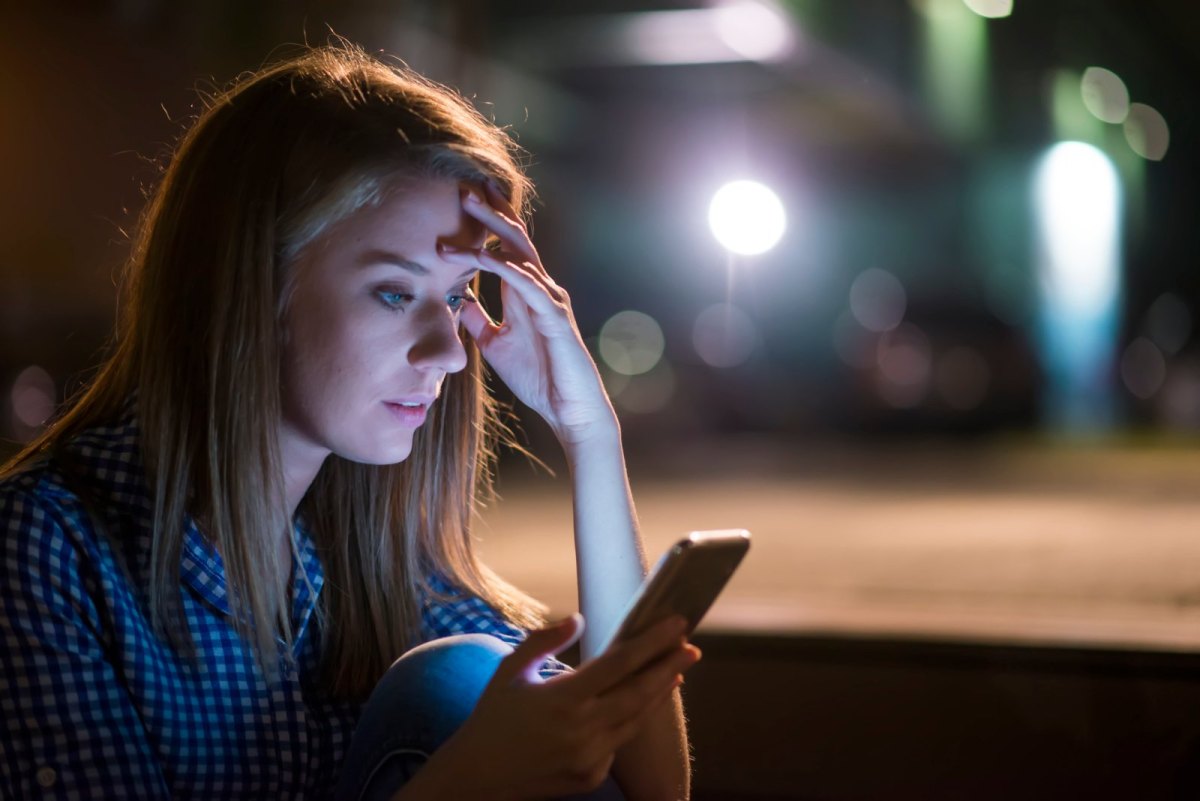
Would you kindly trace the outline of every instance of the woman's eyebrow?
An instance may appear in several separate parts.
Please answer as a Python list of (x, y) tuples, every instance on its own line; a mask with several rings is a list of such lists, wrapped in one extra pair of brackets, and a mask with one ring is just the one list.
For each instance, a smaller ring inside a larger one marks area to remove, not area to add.
[(373, 249), (362, 252), (356, 260), (356, 264), (361, 267), (367, 267), (379, 265), (392, 265), (418, 275), (427, 275), (431, 272), (427, 267), (397, 254), (383, 250)]
[[(389, 265), (397, 267), (417, 275), (425, 276), (430, 274), (430, 269), (423, 265), (398, 254), (383, 250), (373, 249), (366, 251), (359, 255), (355, 262), (358, 267), (368, 267), (380, 265)], [(471, 277), (479, 270), (469, 269), (458, 276), (459, 280)]]

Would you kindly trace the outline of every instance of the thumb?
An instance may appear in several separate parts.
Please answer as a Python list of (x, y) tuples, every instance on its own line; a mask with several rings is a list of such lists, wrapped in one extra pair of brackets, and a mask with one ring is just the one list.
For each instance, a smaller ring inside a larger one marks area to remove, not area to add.
[(546, 658), (562, 651), (571, 646), (581, 635), (585, 626), (584, 618), (580, 614), (576, 613), (546, 627), (531, 631), (523, 642), (516, 647), (513, 652), (502, 660), (493, 681), (510, 684), (518, 679), (528, 682), (537, 681), (537, 672)]

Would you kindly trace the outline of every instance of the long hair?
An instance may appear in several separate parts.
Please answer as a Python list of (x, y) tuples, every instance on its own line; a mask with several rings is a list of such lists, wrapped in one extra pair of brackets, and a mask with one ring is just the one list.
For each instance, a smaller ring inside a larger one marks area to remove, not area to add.
[[(453, 91), (343, 42), (305, 51), (240, 79), (226, 91), (206, 98), (203, 111), (181, 139), (143, 213), (132, 241), (113, 349), (94, 379), (53, 425), (0, 471), (9, 475), (56, 451), (86, 428), (114, 420), (135, 396), (144, 464), (154, 507), (149, 612), (158, 631), (179, 648), (193, 647), (181, 610), (179, 573), (186, 518), (190, 514), (222, 556), (237, 624), (266, 670), (279, 663), (278, 635), (291, 642), (287, 586), (274, 578), (289, 575), (279, 538), (292, 530), (284, 499), (278, 425), (281, 418), (280, 373), (284, 317), (295, 258), (334, 224), (382, 197), (398, 181), (422, 176), (478, 184), (492, 177), (524, 216), (531, 190), (512, 140)], [(298, 509), (317, 544), (326, 575), (321, 601), (324, 676), (329, 691), (338, 697), (363, 698), (391, 662), (418, 640), (422, 598), (437, 595), (431, 577), (482, 598), (517, 625), (536, 625), (543, 609), (485, 568), (472, 551), (471, 520), (490, 487), (496, 440), (504, 431), (483, 381), (481, 357), (468, 337), (466, 369), (447, 376), (442, 397), (415, 436), (410, 458), (396, 465), (370, 466), (329, 456)]]

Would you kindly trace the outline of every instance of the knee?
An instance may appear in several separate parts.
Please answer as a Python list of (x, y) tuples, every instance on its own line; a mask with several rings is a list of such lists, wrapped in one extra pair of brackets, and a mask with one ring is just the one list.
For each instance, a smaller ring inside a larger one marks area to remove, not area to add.
[(497, 638), (482, 634), (464, 634), (433, 640), (406, 652), (388, 670), (378, 684), (368, 706), (381, 702), (395, 713), (401, 710), (420, 718), (441, 720), (446, 728), (456, 728), (471, 712), (504, 657), (512, 652), (512, 648)]
[(338, 797), (357, 798), (386, 798), (417, 769), (427, 756), (440, 747), (469, 716), (503, 658), (513, 651), (509, 645), (489, 635), (470, 634), (438, 639), (414, 648), (399, 658), (382, 677), (364, 707), (345, 763)]
[(492, 636), (483, 634), (462, 634), (432, 640), (414, 648), (404, 654), (390, 667), (383, 680), (425, 683), (459, 683), (474, 684), (481, 680), (486, 685), (502, 659), (512, 652), (512, 647)]

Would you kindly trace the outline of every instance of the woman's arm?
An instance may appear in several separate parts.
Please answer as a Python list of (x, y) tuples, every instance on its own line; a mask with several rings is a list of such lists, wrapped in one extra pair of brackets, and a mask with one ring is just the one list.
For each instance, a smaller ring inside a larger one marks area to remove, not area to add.
[(0, 710), (0, 798), (83, 797), (169, 798), (169, 790), (138, 712), (131, 700), (126, 686), (107, 659), (107, 649), (98, 628), (103, 613), (91, 593), (101, 581), (86, 546), (95, 545), (60, 512), (31, 493), (0, 484)]
[[(546, 272), (525, 230), (501, 193), (489, 184), (486, 200), (471, 189), (464, 194), (463, 208), (500, 238), (503, 248), (498, 254), (479, 249), (438, 248), (443, 257), (499, 275), (504, 320), (497, 324), (474, 302), (463, 309), (462, 322), (487, 360), (516, 396), (548, 422), (564, 449), (571, 469), (574, 497), (575, 538), (581, 609), (588, 623), (583, 644), (584, 659), (596, 656), (595, 649), (614, 624), (644, 577), (645, 563), (624, 463), (619, 425), (598, 373), (577, 329), (568, 295)], [(680, 701), (677, 692), (639, 728), (632, 741), (619, 747), (614, 771), (630, 799), (679, 799), (688, 796), (689, 762)], [(699, 653), (680, 636), (675, 651), (689, 651), (693, 663)]]
[[(565, 446), (572, 475), (576, 552), (580, 605), (588, 625), (581, 644), (582, 659), (594, 658), (608, 633), (619, 624), (619, 616), (645, 576), (645, 560), (625, 468), (619, 426), (614, 415), (611, 427), (587, 441)], [(617, 752), (612, 772), (631, 801), (646, 799), (687, 799), (690, 791), (690, 762), (680, 695), (676, 689), (670, 701), (649, 718), (643, 729)]]

